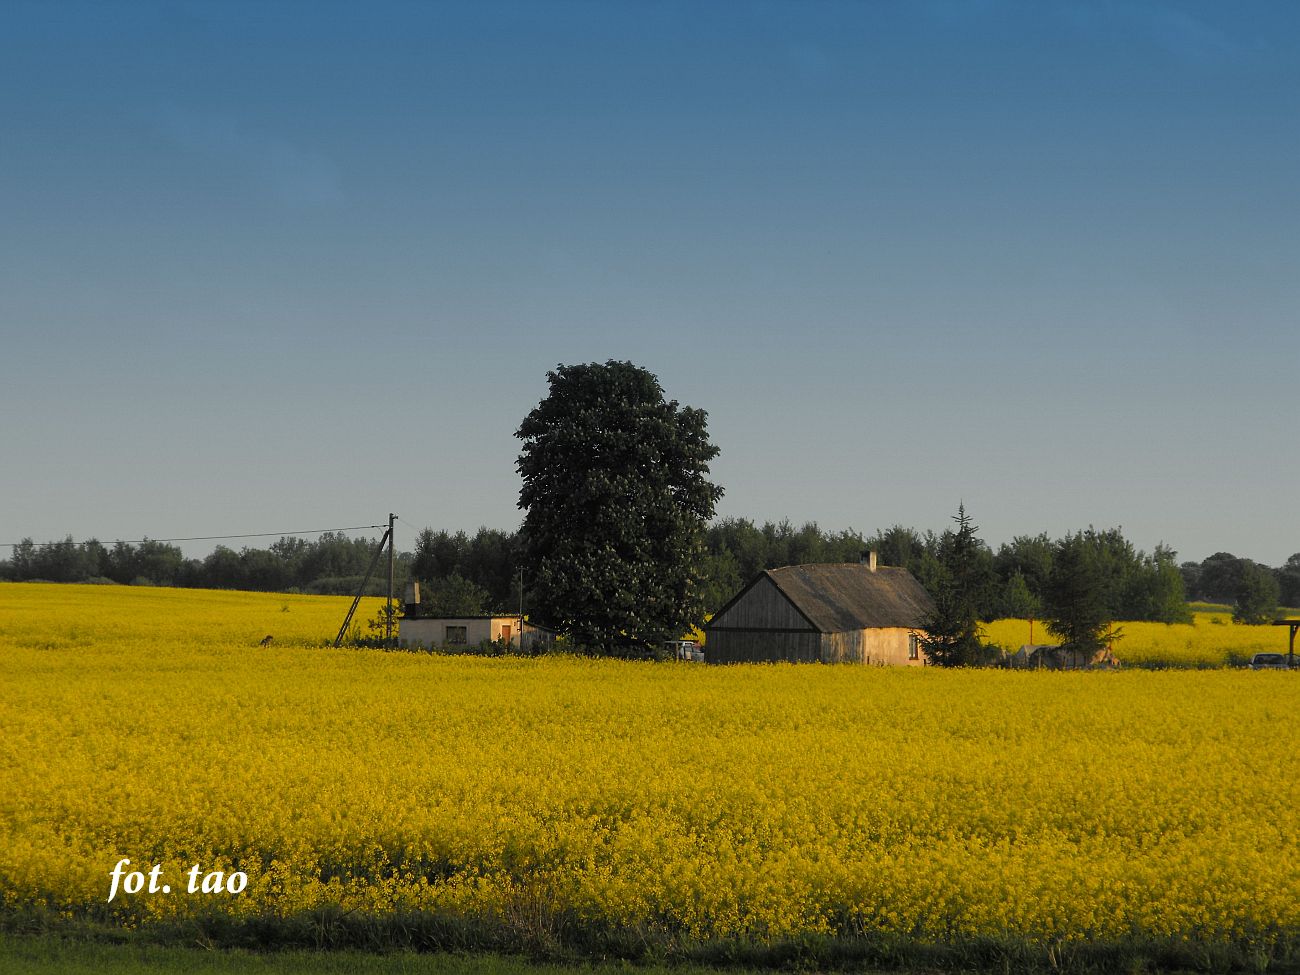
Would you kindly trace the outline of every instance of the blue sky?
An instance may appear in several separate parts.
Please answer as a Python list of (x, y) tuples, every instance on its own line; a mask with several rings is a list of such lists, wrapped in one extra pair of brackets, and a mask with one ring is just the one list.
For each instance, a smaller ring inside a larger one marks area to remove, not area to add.
[(1162, 540), (1193, 560), (1223, 549), (1277, 566), (1300, 547), (1296, 308), (1300, 306), (1300, 7), (1290, 3), (999, 2), (827, 3), (7, 3), (0, 11), (0, 539), (185, 537), (372, 523), (394, 510), (412, 527), (517, 526), (516, 430), (556, 364), (626, 358), (655, 372), (670, 397), (709, 411), (723, 514), (870, 531), (897, 523), (942, 530), (962, 500), (988, 540), (1118, 525), (1146, 550)]

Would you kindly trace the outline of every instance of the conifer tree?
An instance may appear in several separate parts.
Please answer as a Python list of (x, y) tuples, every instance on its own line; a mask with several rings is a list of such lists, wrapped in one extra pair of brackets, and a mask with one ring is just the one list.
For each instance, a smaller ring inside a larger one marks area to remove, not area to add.
[(947, 667), (972, 666), (981, 663), (986, 652), (979, 638), (979, 607), (988, 572), (981, 557), (982, 546), (976, 534), (978, 530), (965, 511), (964, 504), (960, 504), (954, 520), (957, 524), (956, 532), (946, 532), (940, 544), (939, 566), (932, 593), (935, 609), (922, 623), (925, 634), (919, 642), (930, 664)]
[(1107, 646), (1121, 636), (1120, 631), (1112, 629), (1111, 596), (1113, 581), (1110, 577), (1104, 548), (1098, 545), (1096, 532), (1088, 531), (1065, 536), (1055, 546), (1051, 572), (1048, 578), (1045, 593), (1045, 610), (1049, 617), (1047, 630), (1062, 641), (1065, 647), (1089, 656)]

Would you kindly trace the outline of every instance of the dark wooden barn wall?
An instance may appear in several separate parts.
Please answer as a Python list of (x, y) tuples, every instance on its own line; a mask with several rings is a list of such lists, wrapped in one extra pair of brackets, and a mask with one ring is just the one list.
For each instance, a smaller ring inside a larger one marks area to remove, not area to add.
[(864, 631), (854, 631), (824, 634), (811, 631), (776, 631), (711, 629), (708, 636), (706, 658), (710, 662), (719, 663), (789, 661), (794, 662), (863, 663), (866, 652)]
[(770, 579), (763, 577), (753, 586), (733, 605), (710, 622), (710, 627), (752, 627), (768, 629), (812, 629), (809, 623), (794, 607)]
[(774, 661), (813, 662), (820, 661), (822, 634), (814, 631), (721, 630), (712, 628), (708, 631), (706, 647), (706, 661), (712, 663), (769, 662)]

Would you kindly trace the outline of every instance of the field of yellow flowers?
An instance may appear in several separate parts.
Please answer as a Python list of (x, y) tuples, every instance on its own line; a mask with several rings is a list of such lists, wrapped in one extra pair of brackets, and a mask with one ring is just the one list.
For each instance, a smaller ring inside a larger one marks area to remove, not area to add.
[[(1286, 652), (1288, 648), (1287, 629), (1268, 625), (1254, 626), (1233, 623), (1229, 612), (1193, 612), (1193, 622), (1188, 624), (1169, 624), (1149, 622), (1124, 622), (1115, 625), (1122, 635), (1113, 645), (1114, 653), (1123, 665), (1140, 667), (1211, 668), (1246, 665), (1253, 654), (1260, 652)], [(1031, 631), (1028, 620), (1005, 619), (984, 626), (985, 641), (1012, 651), (1027, 643), (1059, 643), (1057, 639), (1049, 635), (1042, 621), (1035, 622)]]
[[(0, 599), (0, 894), (8, 923), (94, 923), (145, 929), (188, 922), (264, 932), (302, 917), (465, 925), (544, 943), (596, 944), (628, 932), (653, 945), (767, 944), (807, 938), (905, 945), (999, 944), (1049, 952), (1132, 944), (1229, 948), (1259, 964), (1294, 955), (1300, 938), (1300, 845), (1296, 825), (1300, 756), (1291, 726), (1300, 704), (1296, 675), (1235, 670), (1092, 673), (916, 670), (783, 665), (726, 667), (585, 660), (455, 657), (329, 648), (348, 601), (319, 597), (3, 583)], [(110, 893), (110, 872), (122, 859), (170, 884), (171, 893)], [(185, 876), (194, 867), (248, 878), (242, 893), (187, 891)]]

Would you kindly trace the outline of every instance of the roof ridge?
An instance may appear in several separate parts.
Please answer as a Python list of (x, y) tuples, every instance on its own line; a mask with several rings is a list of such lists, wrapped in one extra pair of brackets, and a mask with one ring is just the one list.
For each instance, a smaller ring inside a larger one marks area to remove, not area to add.
[(879, 566), (873, 571), (867, 563), (805, 563), (762, 570), (780, 593), (815, 629), (824, 633), (874, 626), (915, 626), (924, 613), (933, 609), (931, 597), (906, 567)]

